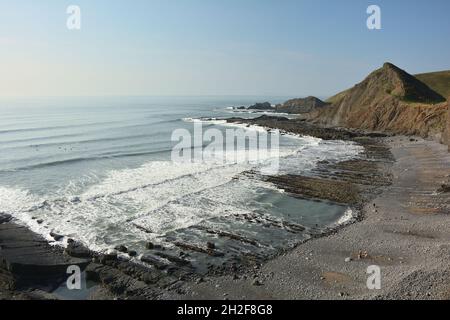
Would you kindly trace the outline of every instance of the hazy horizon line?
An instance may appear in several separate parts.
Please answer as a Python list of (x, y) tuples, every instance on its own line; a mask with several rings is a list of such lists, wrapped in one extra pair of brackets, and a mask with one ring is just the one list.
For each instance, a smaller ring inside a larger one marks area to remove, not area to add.
[(130, 94), (105, 94), (103, 95), (99, 94), (97, 95), (12, 95), (4, 96), (0, 95), (0, 99), (19, 98), (96, 98), (109, 97), (116, 98), (125, 97), (148, 98), (163, 98), (167, 97), (174, 98), (182, 98), (223, 97), (258, 97), (265, 98), (263, 97), (272, 98), (302, 98), (310, 96), (323, 97), (330, 97), (334, 94), (324, 95), (302, 94), (280, 95), (256, 94), (250, 94), (244, 95), (236, 94), (222, 95), (224, 94), (212, 95), (201, 95), (197, 94), (187, 95), (176, 94), (172, 95), (158, 95), (144, 94), (140, 95)]

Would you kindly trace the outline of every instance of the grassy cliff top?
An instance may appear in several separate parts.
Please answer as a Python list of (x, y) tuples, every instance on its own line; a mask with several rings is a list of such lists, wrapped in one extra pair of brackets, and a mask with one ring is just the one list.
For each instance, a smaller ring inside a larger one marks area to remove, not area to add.
[(448, 99), (450, 96), (450, 70), (445, 71), (435, 72), (419, 74), (415, 75), (416, 78), (425, 83), (432, 89)]
[(450, 71), (427, 73), (415, 76), (409, 74), (405, 71), (390, 63), (385, 63), (383, 67), (373, 72), (362, 82), (349, 89), (339, 93), (334, 96), (329, 98), (326, 102), (335, 104), (340, 102), (344, 98), (357, 93), (373, 98), (378, 97), (380, 99), (387, 96), (393, 96), (406, 102), (415, 103), (440, 103), (450, 96)]

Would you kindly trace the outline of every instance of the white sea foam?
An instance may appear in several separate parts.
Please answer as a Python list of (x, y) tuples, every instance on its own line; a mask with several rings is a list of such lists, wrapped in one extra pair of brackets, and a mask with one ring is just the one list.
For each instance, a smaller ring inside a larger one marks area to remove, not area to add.
[(0, 207), (2, 212), (5, 212), (13, 215), (14, 219), (21, 224), (27, 227), (33, 231), (44, 236), (47, 240), (52, 241), (52, 239), (49, 234), (49, 230), (43, 225), (37, 223), (33, 215), (29, 213), (29, 209), (35, 206), (39, 205), (40, 201), (38, 197), (31, 195), (28, 191), (16, 188), (9, 188), (0, 186)]
[[(266, 133), (272, 130), (271, 129), (258, 125), (252, 125), (244, 123), (240, 123), (228, 122), (227, 120), (212, 118), (184, 118), (183, 121), (188, 122), (198, 123), (211, 124), (215, 125), (228, 127), (241, 129), (259, 131), (257, 132)], [(273, 131), (277, 131), (279, 130), (275, 130)]]
[(226, 122), (228, 121), (214, 118), (192, 118), (188, 117), (190, 118), (183, 118), (182, 121), (187, 122), (198, 123), (217, 124), (223, 124), (228, 123)]
[[(274, 110), (257, 110), (239, 109), (231, 107), (227, 107), (226, 109), (225, 107), (225, 111), (229, 113), (248, 114), (263, 115), (261, 114), (268, 115), (280, 116), (289, 117), (295, 117), (294, 115), (287, 113), (282, 112), (278, 112)], [(276, 105), (272, 105), (273, 108)]]
[[(53, 231), (84, 242), (93, 250), (105, 251), (118, 244), (126, 243), (131, 245), (145, 241), (159, 241), (160, 237), (174, 231), (192, 226), (204, 221), (233, 214), (249, 214), (254, 208), (248, 205), (255, 197), (255, 189), (260, 188), (275, 188), (270, 184), (241, 176), (242, 172), (258, 168), (270, 157), (261, 159), (259, 154), (256, 162), (246, 161), (228, 164), (213, 161), (198, 163), (183, 163), (183, 165), (167, 161), (153, 161), (133, 169), (111, 170), (101, 181), (97, 176), (82, 177), (78, 180), (70, 182), (60, 193), (42, 198), (31, 194), (25, 190), (4, 187), (0, 187), (0, 210), (11, 213), (17, 219), (34, 231), (43, 235), (50, 240), (49, 232)], [(358, 146), (348, 143), (323, 141), (317, 138), (292, 135), (285, 135), (284, 138), (291, 141), (280, 147), (279, 156), (283, 158), (282, 173), (301, 172), (314, 168), (318, 161), (329, 159), (344, 159), (353, 157), (361, 151)], [(185, 121), (208, 121), (217, 125), (233, 126), (249, 130), (267, 130), (266, 128), (241, 124), (229, 124), (224, 121), (215, 119), (193, 119)], [(347, 212), (337, 223), (344, 223), (352, 218), (352, 213)], [(239, 152), (255, 157), (258, 150), (240, 150)], [(34, 218), (44, 219), (44, 223), (38, 224)], [(141, 229), (151, 230), (150, 235)]]
[[(33, 196), (25, 191), (6, 188), (0, 188), (0, 207), (11, 213), (34, 231), (40, 233), (50, 240), (49, 232), (53, 231), (82, 241), (94, 250), (105, 251), (119, 243), (135, 243), (146, 240), (154, 240), (163, 235), (175, 230), (186, 228), (208, 219), (238, 212), (250, 212), (245, 207), (246, 199), (251, 197), (248, 193), (254, 187), (248, 188), (249, 182), (245, 179), (233, 180), (241, 173), (252, 168), (252, 164), (217, 165), (192, 163), (181, 166), (174, 163), (157, 161), (148, 163), (139, 168), (111, 171), (107, 178), (91, 187), (80, 195), (67, 195), (63, 198), (47, 198), (43, 206), (43, 200)], [(143, 233), (136, 225), (152, 230), (152, 234)], [(41, 224), (37, 223), (33, 216), (45, 221)], [(30, 212), (31, 207), (36, 209)]]
[(344, 225), (352, 221), (355, 217), (355, 213), (351, 208), (347, 208), (347, 209), (342, 216), (336, 223), (338, 225)]

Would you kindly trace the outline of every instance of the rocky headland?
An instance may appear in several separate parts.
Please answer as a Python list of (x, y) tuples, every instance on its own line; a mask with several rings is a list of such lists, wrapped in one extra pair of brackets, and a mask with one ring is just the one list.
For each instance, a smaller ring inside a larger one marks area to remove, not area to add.
[(291, 99), (285, 102), (276, 106), (276, 111), (280, 113), (297, 114), (302, 114), (309, 113), (315, 110), (317, 110), (329, 105), (329, 103), (323, 101), (316, 97), (311, 96), (304, 98)]
[(385, 63), (382, 68), (375, 71), (360, 83), (352, 88), (340, 93), (329, 99), (330, 106), (311, 113), (309, 117), (314, 123), (327, 126), (339, 126), (371, 131), (380, 131), (398, 134), (411, 135), (417, 135), (425, 138), (429, 137), (443, 142), (446, 135), (446, 128), (448, 103), (444, 97), (410, 74), (390, 63)]

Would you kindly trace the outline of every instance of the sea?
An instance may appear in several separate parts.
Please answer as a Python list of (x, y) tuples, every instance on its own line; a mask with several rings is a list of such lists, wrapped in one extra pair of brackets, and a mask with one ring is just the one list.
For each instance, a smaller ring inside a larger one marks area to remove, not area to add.
[[(93, 250), (106, 253), (120, 244), (138, 252), (137, 260), (145, 252), (148, 241), (177, 251), (176, 243), (184, 243), (204, 248), (207, 242), (213, 242), (218, 250), (229, 255), (252, 254), (269, 256), (303, 241), (316, 232), (348, 222), (354, 214), (349, 207), (323, 201), (314, 201), (292, 196), (265, 180), (259, 163), (248, 161), (230, 163), (208, 162), (174, 162), (172, 152), (177, 143), (172, 138), (177, 129), (193, 133), (195, 124), (202, 123), (204, 130), (212, 129), (223, 133), (233, 127), (220, 119), (231, 117), (255, 118), (268, 113), (233, 109), (234, 106), (248, 106), (256, 102), (269, 101), (274, 104), (288, 99), (281, 97), (56, 97), (40, 98), (1, 98), (0, 103), (0, 212), (10, 213), (17, 222), (42, 235), (53, 245), (65, 246), (69, 238), (83, 243)], [(358, 157), (363, 148), (351, 142), (327, 141), (312, 137), (285, 134), (280, 136), (278, 148), (279, 174), (309, 175), (320, 161), (342, 161)], [(240, 130), (261, 132), (264, 128), (243, 125)], [(63, 241), (55, 241), (51, 233), (63, 235)], [(201, 261), (200, 254), (192, 253), (190, 260)], [(293, 117), (285, 114), (270, 114), (276, 116)]]

